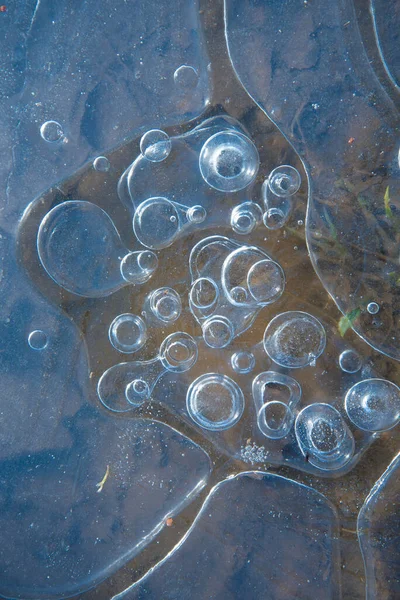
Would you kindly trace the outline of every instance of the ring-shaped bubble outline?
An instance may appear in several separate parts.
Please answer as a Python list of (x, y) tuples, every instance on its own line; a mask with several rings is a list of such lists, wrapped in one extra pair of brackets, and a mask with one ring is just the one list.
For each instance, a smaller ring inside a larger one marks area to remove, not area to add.
[(390, 381), (382, 378), (371, 378), (363, 380), (356, 383), (346, 392), (344, 404), (347, 415), (349, 419), (358, 429), (372, 433), (381, 433), (387, 431), (389, 431), (398, 425), (400, 421), (400, 417), (394, 424), (387, 428), (383, 429), (368, 429), (359, 425), (356, 421), (352, 419), (348, 411), (348, 402), (350, 393), (359, 385), (368, 383), (373, 382), (383, 382), (396, 389), (398, 393), (400, 403), (400, 389), (397, 385)]
[[(320, 321), (314, 316), (309, 313), (302, 311), (286, 311), (275, 316), (268, 324), (264, 332), (263, 339), (263, 344), (264, 350), (271, 360), (275, 363), (282, 367), (287, 368), (304, 368), (308, 366), (315, 360), (321, 356), (325, 349), (326, 345), (326, 332), (324, 327)], [(323, 333), (321, 340), (319, 352), (315, 355), (314, 354), (311, 361), (305, 364), (297, 365), (290, 365), (280, 362), (269, 353), (266, 345), (266, 341), (267, 333), (272, 324), (282, 317), (284, 315), (298, 315), (305, 316), (310, 319), (316, 323), (317, 327), (319, 327)]]
[[(227, 376), (216, 373), (206, 373), (198, 377), (192, 382), (187, 391), (186, 398), (186, 409), (192, 421), (204, 429), (211, 431), (224, 431), (231, 428), (239, 422), (243, 414), (245, 406), (245, 401), (243, 393), (240, 387), (234, 380)], [(236, 394), (236, 408), (234, 402), (232, 408), (230, 417), (221, 421), (212, 421), (201, 416), (193, 409), (193, 401), (196, 389), (200, 385), (204, 384), (213, 383), (221, 385), (231, 393)]]

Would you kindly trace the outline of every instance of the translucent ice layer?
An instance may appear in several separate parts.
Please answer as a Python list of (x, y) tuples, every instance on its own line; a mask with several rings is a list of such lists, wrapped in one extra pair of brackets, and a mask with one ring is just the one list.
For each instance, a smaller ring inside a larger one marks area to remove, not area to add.
[(224, 481), (214, 488), (185, 537), (166, 558), (134, 585), (115, 597), (114, 600), (138, 600), (142, 598), (183, 598), (223, 600), (259, 600), (263, 598), (282, 600), (299, 597), (299, 590), (307, 590), (305, 598), (337, 599), (341, 597), (338, 540), (338, 520), (335, 510), (323, 496), (310, 488), (279, 476), (258, 472), (249, 472)]
[(364, 560), (366, 575), (366, 600), (379, 600), (383, 598), (396, 598), (400, 596), (400, 581), (398, 576), (400, 560), (400, 550), (398, 541), (400, 533), (399, 521), (400, 499), (400, 481), (399, 476), (400, 456), (398, 454), (383, 474), (375, 484), (365, 501), (360, 511), (357, 526), (358, 536)]
[[(255, 3), (238, 0), (226, 0), (225, 24), (229, 55), (238, 78), (251, 97), (274, 122), (297, 151), (305, 166), (309, 182), (309, 192), (306, 231), (307, 242), (313, 264), (325, 287), (343, 314), (350, 316), (350, 326), (373, 347), (395, 359), (400, 360), (400, 336), (397, 321), (400, 303), (398, 255), (398, 241), (400, 198), (398, 86), (399, 82), (398, 49), (395, 33), (398, 29), (399, 18), (396, 3), (377, 0), (371, 1), (371, 12), (361, 10), (356, 2), (285, 2), (279, 6), (274, 2)], [(381, 306), (378, 314), (371, 314), (366, 308), (373, 301)], [(257, 68), (250, 68), (254, 56), (258, 57)], [(249, 22), (253, 28), (249, 36)]]
[(99, 417), (93, 410), (72, 417), (74, 435), (67, 442), (58, 446), (51, 443), (37, 452), (10, 457), (3, 462), (0, 524), (3, 538), (11, 541), (9, 549), (0, 551), (0, 594), (8, 598), (63, 598), (82, 593), (119, 569), (127, 560), (140, 552), (165, 526), (166, 517), (179, 512), (205, 485), (210, 471), (209, 458), (200, 448), (167, 426), (140, 420), (128, 423)]

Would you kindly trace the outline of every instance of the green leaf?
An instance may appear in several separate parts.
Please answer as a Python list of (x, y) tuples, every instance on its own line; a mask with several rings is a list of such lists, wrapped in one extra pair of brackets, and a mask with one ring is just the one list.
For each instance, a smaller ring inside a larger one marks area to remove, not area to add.
[(349, 313), (341, 317), (338, 324), (338, 330), (342, 338), (346, 334), (347, 330), (352, 327), (352, 326), (355, 321), (359, 316), (361, 312), (361, 308), (356, 308)]
[(384, 196), (384, 200), (385, 212), (386, 216), (391, 219), (393, 218), (393, 213), (390, 204), (390, 193), (389, 186), (387, 186), (386, 189)]

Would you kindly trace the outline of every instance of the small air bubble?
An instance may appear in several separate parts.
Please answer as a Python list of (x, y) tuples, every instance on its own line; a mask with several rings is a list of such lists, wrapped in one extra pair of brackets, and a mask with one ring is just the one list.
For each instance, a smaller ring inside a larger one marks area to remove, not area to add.
[(109, 171), (110, 167), (110, 163), (108, 159), (107, 158), (103, 156), (99, 156), (94, 160), (93, 165), (94, 169), (99, 172), (105, 172)]
[(50, 143), (55, 143), (59, 141), (63, 136), (63, 130), (61, 125), (57, 121), (51, 120), (42, 124), (40, 128), (40, 134), (43, 140)]

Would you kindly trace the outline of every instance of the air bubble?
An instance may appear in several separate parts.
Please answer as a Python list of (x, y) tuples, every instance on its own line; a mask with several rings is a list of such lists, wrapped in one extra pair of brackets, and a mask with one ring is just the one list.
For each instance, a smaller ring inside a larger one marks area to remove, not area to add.
[(246, 351), (239, 351), (234, 353), (231, 357), (231, 363), (232, 369), (236, 372), (240, 374), (246, 374), (250, 372), (254, 369), (255, 365), (255, 359), (254, 355), (250, 352)]
[[(242, 246), (231, 252), (225, 260), (222, 267), (222, 286), (227, 297), (233, 305), (263, 306), (276, 301), (284, 291), (285, 283), (285, 277), (282, 268), (255, 247)], [(238, 290), (245, 290), (240, 295), (236, 294)]]
[(203, 178), (211, 187), (220, 191), (232, 192), (240, 190), (246, 187), (254, 180), (258, 170), (259, 164), (259, 157), (258, 152), (252, 141), (242, 134), (232, 131), (223, 131), (213, 135), (207, 140), (203, 146), (200, 154), (199, 163), (200, 171)]
[(166, 369), (175, 372), (183, 372), (188, 370), (194, 365), (197, 360), (198, 354), (198, 350), (197, 345), (192, 336), (184, 332), (176, 332), (167, 337), (162, 344), (160, 348), (160, 358), (163, 365)]
[(383, 379), (374, 378), (361, 381), (352, 386), (345, 396), (345, 408), (349, 418), (357, 427), (363, 430), (374, 432), (379, 432), (391, 429), (399, 423), (400, 419), (400, 388), (393, 383)]
[(112, 220), (100, 207), (89, 202), (81, 201), (66, 201), (52, 208), (45, 216), (40, 225), (37, 237), (37, 250), (42, 265), (52, 279), (66, 290), (85, 297), (99, 297), (106, 296), (129, 283), (143, 283), (151, 277), (157, 265), (157, 258), (153, 252), (130, 252), (124, 246)]
[(166, 159), (171, 152), (172, 144), (168, 134), (161, 130), (154, 129), (149, 131), (143, 135), (140, 141), (140, 150), (142, 155), (148, 160), (152, 162), (160, 162)]
[(283, 165), (274, 169), (269, 175), (268, 182), (269, 187), (272, 193), (280, 197), (285, 197), (294, 195), (300, 187), (301, 183), (301, 177), (299, 172), (294, 167), (287, 165)]
[(105, 407), (114, 412), (127, 412), (140, 405), (151, 397), (155, 386), (160, 378), (167, 372), (182, 373), (190, 369), (196, 363), (198, 354), (197, 345), (193, 337), (184, 332), (177, 332), (166, 337), (161, 345), (159, 354), (150, 360), (140, 361), (124, 362), (114, 365), (104, 372), (99, 380), (97, 388), (99, 399)]
[(190, 292), (189, 300), (191, 305), (200, 310), (204, 310), (212, 308), (216, 303), (218, 299), (219, 293), (218, 287), (212, 279), (206, 277), (202, 277), (193, 282)]
[(238, 235), (245, 235), (251, 233), (257, 225), (261, 222), (262, 216), (261, 208), (255, 203), (251, 202), (246, 202), (236, 207), (232, 210), (230, 222), (232, 228)]
[(40, 128), (40, 134), (43, 140), (50, 143), (55, 143), (61, 140), (63, 136), (63, 130), (61, 125), (57, 121), (51, 120), (42, 124)]
[(174, 289), (166, 287), (162, 287), (152, 292), (150, 296), (150, 308), (154, 316), (158, 319), (166, 323), (176, 321), (179, 317), (182, 310), (182, 306), (180, 297)]
[(29, 334), (28, 339), (28, 343), (30, 347), (34, 350), (42, 350), (46, 347), (48, 343), (48, 339), (46, 333), (41, 330), (34, 330)]
[(342, 371), (349, 373), (354, 373), (360, 370), (362, 365), (362, 359), (360, 355), (356, 351), (351, 349), (347, 349), (340, 354), (339, 359), (339, 365)]
[(130, 283), (143, 283), (149, 280), (157, 268), (158, 266), (158, 259), (155, 253), (149, 250), (147, 251), (139, 251), (131, 252), (124, 256), (120, 264), (120, 268), (121, 274), (124, 280)]
[(195, 205), (197, 206), (190, 207), (187, 212), (187, 217), (190, 222), (195, 224), (199, 224), (205, 221), (207, 214), (206, 210), (200, 205)]
[(380, 309), (380, 307), (378, 303), (374, 302), (370, 302), (367, 306), (367, 311), (372, 315), (374, 315), (378, 313)]
[(202, 325), (203, 337), (206, 344), (212, 348), (223, 348), (229, 345), (234, 336), (233, 324), (225, 317), (219, 315), (208, 318)]
[(275, 230), (281, 228), (285, 224), (286, 220), (286, 216), (283, 211), (278, 208), (270, 208), (264, 213), (263, 218), (263, 222), (266, 228), (271, 230)]
[(273, 361), (281, 366), (289, 368), (299, 368), (314, 364), (314, 361), (321, 355), (325, 348), (326, 340), (326, 334), (324, 329), (320, 322), (314, 317), (307, 313), (299, 311), (290, 311), (276, 316), (268, 325), (265, 331), (264, 338), (264, 349), (268, 355)]
[(183, 90), (187, 90), (194, 89), (197, 85), (199, 80), (199, 76), (197, 71), (194, 67), (187, 65), (182, 65), (178, 68), (177, 68), (174, 74), (174, 81), (177, 86)]
[(140, 349), (145, 343), (147, 339), (147, 329), (145, 323), (139, 316), (128, 313), (120, 315), (114, 319), (109, 328), (109, 340), (115, 349), (123, 353), (132, 353)]
[(141, 379), (135, 379), (126, 386), (125, 394), (127, 401), (131, 404), (136, 407), (141, 405), (150, 398), (151, 392), (149, 386), (147, 382)]
[(326, 471), (336, 470), (346, 465), (352, 458), (355, 446), (354, 439), (341, 414), (333, 406), (322, 403), (314, 403), (304, 408), (297, 417), (295, 427), (296, 436), (301, 452), (307, 458), (308, 462), (319, 469)]
[(301, 388), (299, 384), (296, 380), (289, 376), (272, 371), (268, 371), (259, 374), (253, 381), (252, 388), (252, 394), (257, 413), (257, 421), (258, 427), (262, 434), (271, 439), (280, 439), (286, 436), (292, 428), (294, 420), (294, 411), (300, 401), (301, 395)]
[(99, 156), (94, 160), (93, 165), (94, 169), (99, 172), (105, 172), (109, 171), (110, 167), (110, 163), (108, 159), (107, 158), (103, 156)]
[(235, 381), (226, 376), (214, 373), (202, 375), (192, 382), (187, 392), (186, 403), (188, 414), (196, 424), (205, 429), (213, 431), (222, 431), (233, 427), (240, 419), (243, 413), (245, 404), (242, 391)]

